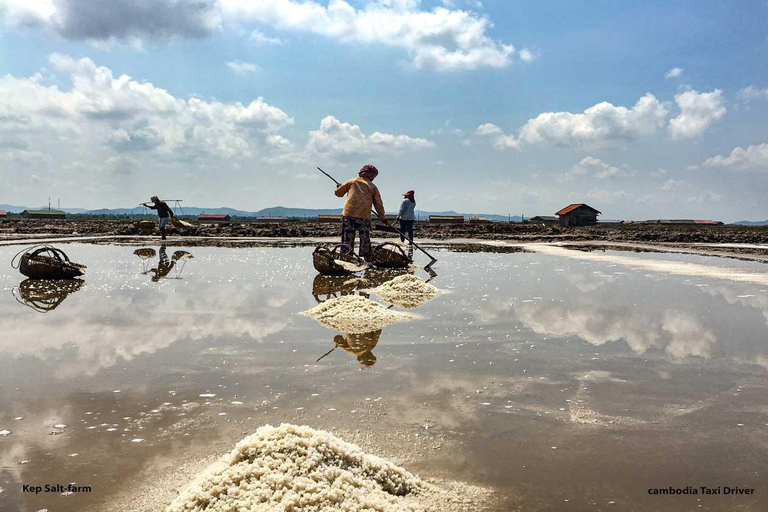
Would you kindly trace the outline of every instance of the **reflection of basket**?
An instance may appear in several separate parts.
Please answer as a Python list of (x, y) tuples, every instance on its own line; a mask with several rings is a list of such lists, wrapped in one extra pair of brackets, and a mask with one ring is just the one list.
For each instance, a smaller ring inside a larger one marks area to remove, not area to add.
[(18, 297), (14, 289), (13, 294), (17, 301), (39, 312), (44, 313), (54, 310), (57, 307), (71, 294), (79, 290), (83, 285), (85, 281), (79, 279), (63, 280), (44, 280), (26, 279), (19, 284), (18, 289)]
[(71, 262), (64, 252), (53, 247), (46, 246), (36, 248), (32, 247), (15, 256), (21, 255), (19, 266), (13, 268), (18, 268), (23, 275), (33, 279), (71, 279), (83, 275), (86, 266)]
[(134, 250), (134, 254), (144, 260), (150, 259), (155, 257), (157, 253), (156, 253), (155, 249), (151, 248), (141, 248)]
[(412, 262), (400, 245), (388, 241), (377, 246), (372, 250), (371, 257), (371, 261), (375, 266), (383, 268), (405, 268)]
[(313, 253), (313, 265), (318, 272), (324, 275), (340, 276), (351, 275), (352, 273), (366, 268), (364, 261), (352, 251), (345, 253), (341, 253), (340, 250), (343, 246), (339, 245), (331, 249), (324, 247), (317, 247)]

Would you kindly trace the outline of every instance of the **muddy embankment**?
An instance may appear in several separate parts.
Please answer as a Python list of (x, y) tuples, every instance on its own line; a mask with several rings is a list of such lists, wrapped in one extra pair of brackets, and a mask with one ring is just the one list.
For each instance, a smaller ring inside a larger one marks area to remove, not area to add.
[[(601, 225), (588, 227), (563, 227), (552, 225), (497, 223), (467, 225), (417, 223), (416, 228), (417, 237), (423, 239), (473, 239), (529, 242), (538, 241), (590, 241), (681, 244), (712, 243), (768, 244), (768, 227), (724, 226)], [(0, 238), (11, 239), (21, 235), (88, 236), (107, 235), (144, 235), (157, 234), (156, 221), (86, 219), (88, 218), (71, 218), (64, 220), (34, 220), (13, 218), (0, 221)], [(201, 224), (193, 221), (194, 226), (181, 231), (169, 226), (169, 234), (210, 237), (336, 237), (339, 233), (340, 227), (338, 223), (299, 222), (264, 223), (256, 222), (233, 222), (226, 224)], [(373, 229), (376, 237), (392, 237), (397, 236), (380, 229)]]

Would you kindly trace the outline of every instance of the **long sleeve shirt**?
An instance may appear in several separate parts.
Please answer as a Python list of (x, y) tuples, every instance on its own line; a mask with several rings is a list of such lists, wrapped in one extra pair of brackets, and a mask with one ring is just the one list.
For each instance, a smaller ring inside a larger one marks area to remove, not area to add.
[(415, 201), (410, 201), (412, 200), (405, 198), (402, 203), (399, 211), (399, 215), (400, 219), (406, 221), (410, 221), (415, 220)]
[(172, 211), (165, 201), (160, 201), (157, 205), (151, 204), (146, 205), (149, 209), (157, 210), (159, 218), (164, 218), (173, 217), (174, 215)]
[(342, 198), (346, 193), (348, 195), (344, 206), (342, 215), (355, 218), (369, 220), (371, 217), (371, 210), (373, 206), (381, 219), (385, 218), (385, 212), (381, 196), (379, 190), (370, 180), (360, 177), (349, 180), (336, 188), (335, 195)]

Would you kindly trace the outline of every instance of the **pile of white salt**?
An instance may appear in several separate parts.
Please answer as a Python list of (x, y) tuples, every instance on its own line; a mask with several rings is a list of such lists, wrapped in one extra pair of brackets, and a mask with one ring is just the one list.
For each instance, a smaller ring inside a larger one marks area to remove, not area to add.
[(401, 308), (410, 309), (418, 307), (437, 296), (450, 292), (439, 289), (416, 276), (409, 274), (404, 274), (393, 279), (369, 291), (378, 295), (383, 299), (392, 304)]
[(323, 325), (330, 328), (347, 333), (356, 334), (366, 333), (378, 330), (388, 325), (398, 322), (412, 320), (420, 317), (413, 314), (390, 310), (376, 302), (358, 295), (346, 295), (341, 297), (330, 299), (303, 313), (313, 318)]
[(418, 512), (429, 510), (464, 510), (468, 494), (440, 489), (386, 460), (363, 452), (358, 446), (345, 442), (329, 433), (302, 426), (284, 424), (278, 427), (266, 426), (239, 442), (233, 450), (199, 476), (167, 507), (166, 512), (227, 512), (238, 511), (261, 512), (287, 511), (304, 512)]

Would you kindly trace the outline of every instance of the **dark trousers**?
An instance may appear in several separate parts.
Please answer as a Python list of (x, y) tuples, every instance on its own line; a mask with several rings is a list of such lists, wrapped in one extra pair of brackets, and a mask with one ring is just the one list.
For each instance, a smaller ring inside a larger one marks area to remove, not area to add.
[[(413, 234), (414, 220), (400, 220), (400, 230), (404, 235), (406, 232), (411, 242), (413, 239)], [(405, 242), (405, 237), (401, 234), (401, 242)]]
[(341, 241), (342, 247), (341, 252), (346, 253), (353, 250), (357, 230), (360, 234), (360, 241), (359, 256), (367, 260), (370, 255), (371, 251), (370, 233), (371, 225), (370, 219), (362, 219), (345, 216), (342, 219), (342, 230)]

